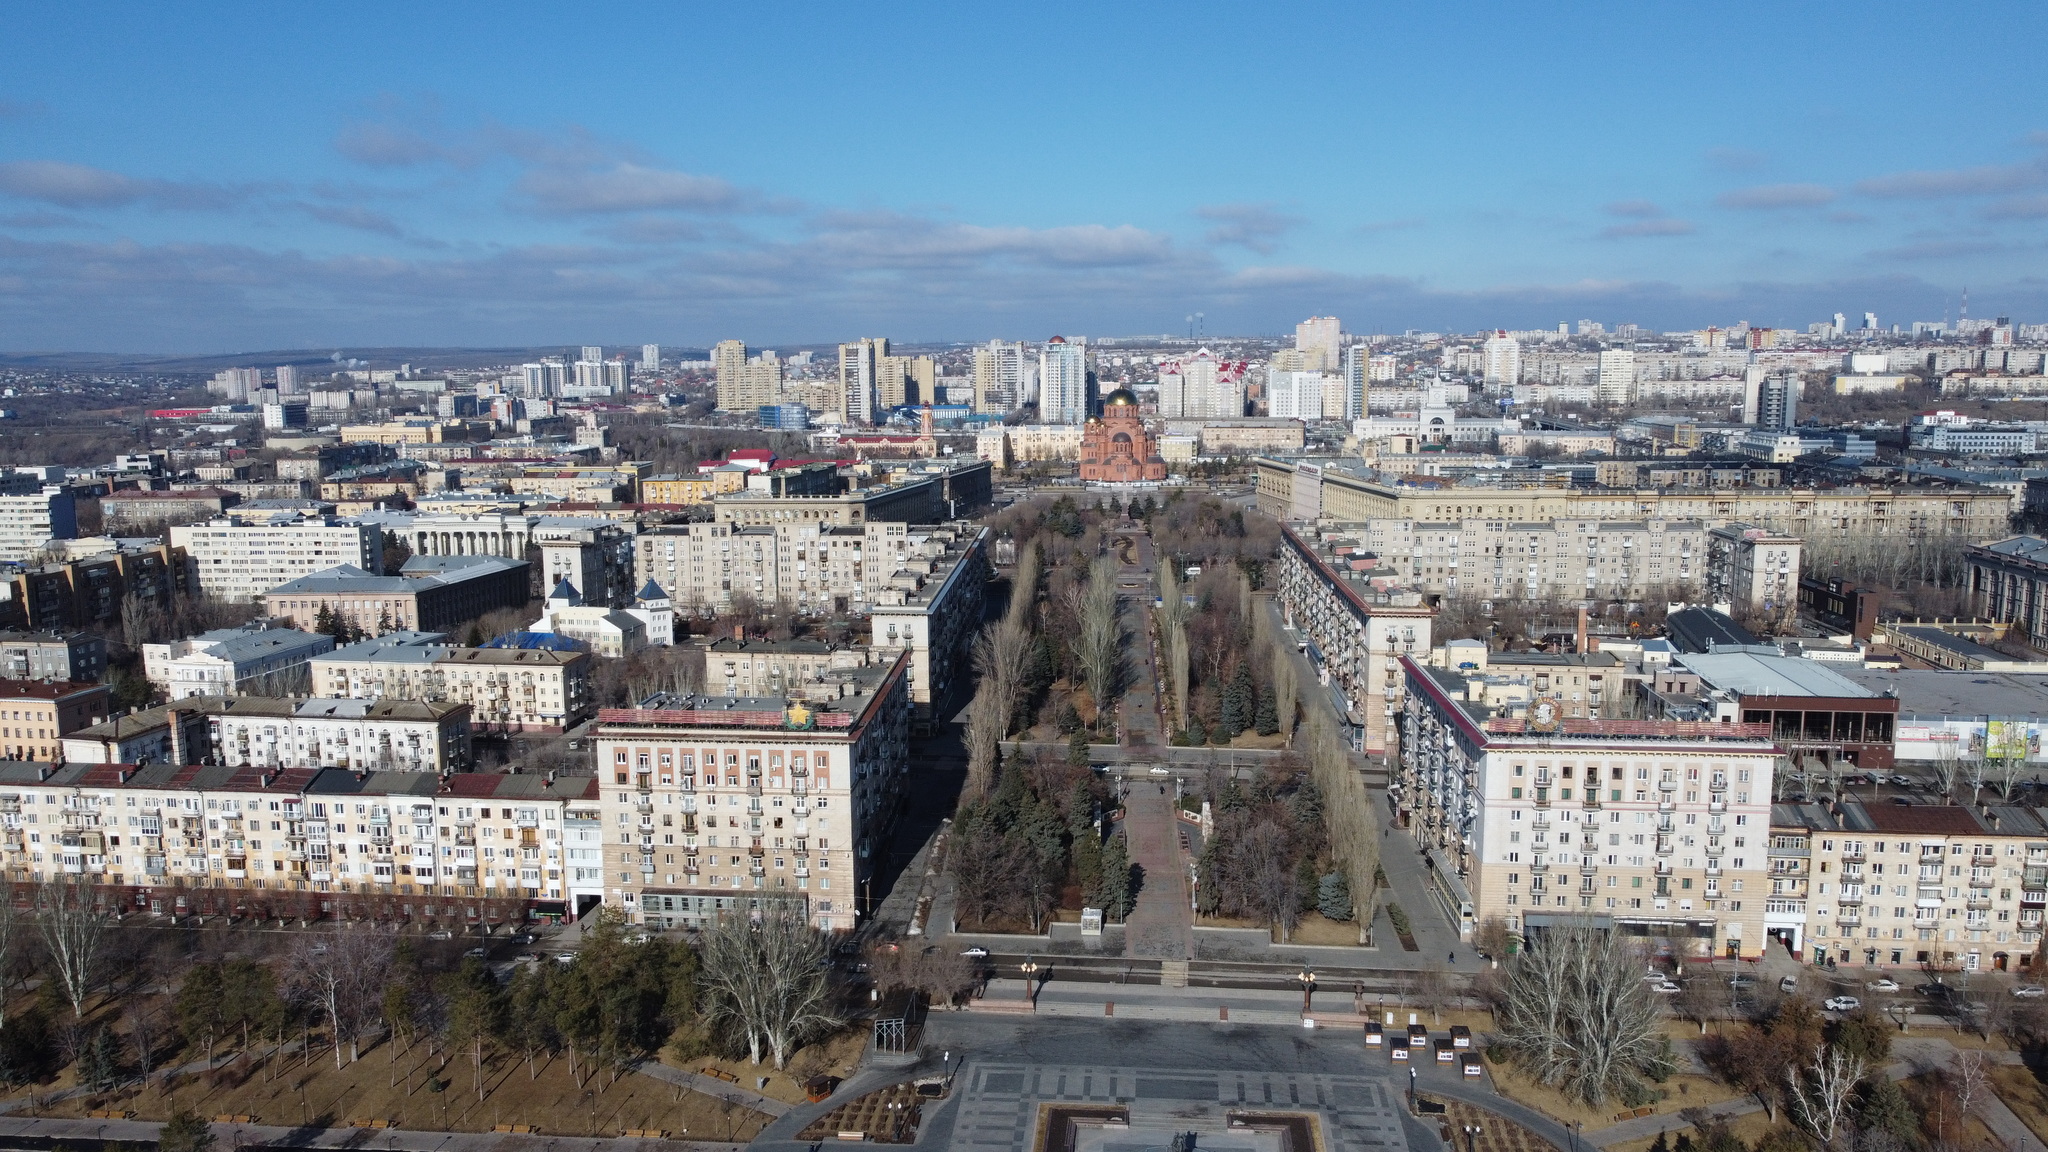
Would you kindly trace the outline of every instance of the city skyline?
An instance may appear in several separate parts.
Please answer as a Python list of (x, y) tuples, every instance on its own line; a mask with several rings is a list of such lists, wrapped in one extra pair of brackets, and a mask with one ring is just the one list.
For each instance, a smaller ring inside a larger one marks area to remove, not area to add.
[[(1670, 330), (1736, 322), (1801, 329), (1836, 312), (1874, 311), (1888, 323), (1954, 318), (1967, 286), (1974, 315), (2048, 321), (2048, 284), (2035, 272), (2048, 223), (2048, 118), (2024, 94), (1992, 109), (1967, 98), (1978, 37), (1918, 35), (1919, 11), (1880, 3), (1847, 20), (1821, 7), (1728, 6), (1704, 15), (1585, 4), (1539, 14), (1476, 4), (1451, 24), (1407, 11), (1297, 6), (1275, 21), (1231, 9), (973, 14), (895, 5), (885, 17), (824, 10), (775, 26), (712, 7), (578, 14), (572, 23), (516, 7), (486, 24), (464, 10), (296, 12), (282, 22), (243, 5), (184, 12), (51, 9), (20, 26), (19, 64), (0, 89), (0, 351), (206, 352), (361, 345), (611, 344), (821, 344), (886, 330), (907, 344), (1089, 333), (1177, 333), (1199, 311), (1209, 332), (1280, 333), (1304, 316), (1335, 314), (1352, 330), (1543, 328), (1588, 316)], [(2048, 24), (2038, 8), (1978, 3), (1945, 11), (1945, 21), (2021, 42)], [(859, 70), (806, 64), (848, 54), (900, 64)], [(1176, 70), (1203, 83), (1161, 85)]]

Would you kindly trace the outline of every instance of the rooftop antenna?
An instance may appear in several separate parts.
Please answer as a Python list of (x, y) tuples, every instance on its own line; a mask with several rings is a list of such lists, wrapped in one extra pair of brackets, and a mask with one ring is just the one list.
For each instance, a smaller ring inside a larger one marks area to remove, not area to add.
[(1188, 336), (1191, 341), (1194, 337), (1194, 331), (1195, 317), (1192, 313), (1186, 317), (1186, 321), (1188, 328)]

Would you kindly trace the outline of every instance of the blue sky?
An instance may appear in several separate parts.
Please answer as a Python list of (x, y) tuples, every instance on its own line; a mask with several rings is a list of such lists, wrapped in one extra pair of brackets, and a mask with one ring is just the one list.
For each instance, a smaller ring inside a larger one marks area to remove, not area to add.
[(1309, 313), (1339, 315), (1353, 331), (1547, 326), (1584, 317), (1673, 328), (1732, 322), (1800, 326), (1833, 312), (1877, 311), (1885, 323), (1939, 318), (1967, 285), (1973, 313), (2048, 322), (2048, 103), (2022, 63), (2048, 30), (2048, 5), (1638, 4), (1024, 5), (20, 5), (10, 9), (8, 68), (0, 74), (0, 350), (214, 351), (327, 346), (831, 341), (867, 333), (917, 341), (1175, 331), (1197, 310), (1211, 332), (1277, 332)]

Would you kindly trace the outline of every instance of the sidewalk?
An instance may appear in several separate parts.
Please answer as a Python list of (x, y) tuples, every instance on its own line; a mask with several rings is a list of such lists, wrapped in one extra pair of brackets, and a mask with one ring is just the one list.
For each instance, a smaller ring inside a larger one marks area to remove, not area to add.
[(1193, 957), (1192, 919), (1172, 787), (1148, 779), (1130, 782), (1125, 802), (1124, 830), (1130, 843), (1132, 861), (1142, 870), (1142, 883), (1133, 909), (1125, 922), (1126, 957), (1183, 960)]

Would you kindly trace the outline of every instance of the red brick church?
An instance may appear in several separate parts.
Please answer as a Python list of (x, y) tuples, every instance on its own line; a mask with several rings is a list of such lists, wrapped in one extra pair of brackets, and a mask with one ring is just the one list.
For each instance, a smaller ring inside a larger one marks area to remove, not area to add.
[(1158, 452), (1156, 437), (1146, 429), (1139, 413), (1136, 398), (1128, 389), (1117, 389), (1105, 398), (1101, 416), (1090, 420), (1085, 427), (1080, 456), (1079, 474), (1083, 480), (1122, 483), (1165, 480), (1169, 470)]

